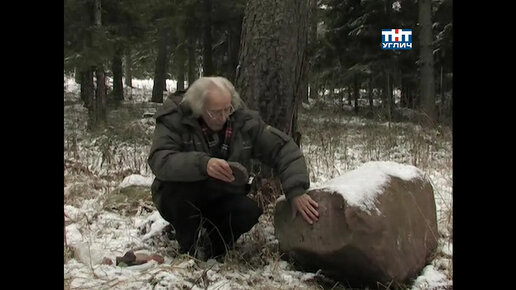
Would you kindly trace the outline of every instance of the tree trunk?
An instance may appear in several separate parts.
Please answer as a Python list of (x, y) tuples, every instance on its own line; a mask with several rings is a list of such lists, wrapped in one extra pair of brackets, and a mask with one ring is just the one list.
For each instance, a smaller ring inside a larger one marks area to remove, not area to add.
[(372, 83), (372, 75), (369, 75), (368, 80), (368, 95), (370, 111), (373, 112), (374, 108), (373, 92)]
[(236, 69), (238, 65), (238, 53), (240, 45), (240, 40), (241, 30), (242, 24), (241, 23), (229, 31), (228, 42), (228, 61), (227, 68), (228, 74), (227, 72), (227, 77), (231, 82), (235, 82), (236, 73)]
[(308, 1), (283, 0), (264, 0), (262, 1), (251, 1), (247, 3), (243, 24), (239, 63), (239, 68), (236, 79), (236, 86), (242, 98), (251, 109), (258, 110), (265, 122), (291, 135), (296, 122), (295, 115), (303, 93), (307, 91), (306, 83), (303, 79), (306, 66), (306, 48), (310, 11)]
[(122, 64), (122, 49), (121, 47), (117, 47), (114, 54), (112, 62), (113, 84), (113, 99), (115, 103), (116, 104), (120, 103), (124, 98), (123, 93), (123, 84), (122, 79), (123, 75)]
[(184, 91), (185, 89), (185, 84), (184, 86), (185, 78), (184, 73), (185, 75), (184, 67), (184, 63), (183, 66), (180, 66), (179, 69), (177, 83), (176, 87), (176, 91)]
[[(294, 94), (294, 106), (292, 116), (292, 121), (290, 131), (286, 133), (295, 136), (301, 135), (298, 131), (297, 124), (298, 111), (304, 99), (308, 99), (308, 85), (309, 87), (308, 79), (309, 75), (308, 73), (309, 65), (308, 52), (306, 49), (306, 45), (308, 44), (308, 40), (306, 39), (305, 51), (303, 53), (303, 57), (301, 58), (300, 71), (300, 77), (298, 82), (296, 85), (296, 91)], [(306, 32), (306, 37), (308, 36), (308, 32)], [(311, 13), (310, 12), (309, 8), (307, 13)], [(300, 143), (296, 142), (299, 146)]]
[[(309, 0), (310, 13), (310, 17), (308, 31), (307, 55), (308, 59), (307, 73), (307, 77), (310, 89), (309, 96), (313, 99), (317, 98), (317, 92), (318, 88), (317, 81), (317, 76), (312, 69), (314, 61), (314, 53), (316, 49), (317, 41), (317, 24), (318, 20), (316, 11), (317, 7), (317, 0)], [(308, 103), (308, 93), (304, 99), (302, 100), (304, 103)]]
[(416, 101), (415, 92), (416, 90), (413, 84), (411, 82), (408, 87), (408, 98), (409, 108), (414, 109), (416, 109)]
[(203, 33), (203, 76), (212, 76), (214, 72), (213, 68), (212, 55), (212, 31), (211, 11), (212, 9), (211, 0), (203, 0), (203, 8), (202, 6), (204, 18)]
[(439, 82), (440, 100), (441, 98), (440, 104), (441, 102), (440, 111), (440, 121), (444, 121), (446, 117), (446, 105), (444, 92), (443, 83), (443, 65), (441, 65), (440, 70), (440, 78)]
[(130, 48), (127, 48), (125, 58), (125, 85), (128, 87), (132, 88), (132, 53)]
[(91, 110), (91, 107), (94, 102), (95, 94), (95, 90), (93, 78), (93, 71), (94, 69), (90, 67), (90, 68), (79, 72), (80, 76), (80, 95), (85, 107), (89, 110)]
[(76, 66), (74, 72), (74, 80), (76, 84), (80, 84), (81, 83), (81, 79), (82, 77), (81, 72), (82, 72), (80, 67), (78, 66)]
[(96, 125), (96, 113), (95, 109), (96, 105), (96, 96), (94, 81), (94, 74), (95, 68), (91, 66), (91, 68), (84, 72), (83, 81), (81, 84), (81, 94), (84, 90), (85, 99), (84, 102), (88, 112), (88, 116), (87, 129), (90, 130), (94, 129)]
[(359, 94), (360, 88), (359, 84), (360, 84), (358, 73), (354, 73), (353, 82), (353, 87), (354, 105), (354, 109), (355, 113), (358, 113), (359, 109), (358, 104)]
[[(297, 111), (302, 99), (303, 94), (307, 94), (306, 69), (307, 60), (306, 55), (307, 37), (310, 11), (308, 1), (282, 0), (265, 0), (261, 1), (248, 1), (243, 22), (239, 60), (236, 77), (235, 87), (249, 108), (258, 111), (266, 123), (292, 136), (297, 128)], [(267, 178), (272, 176), (272, 171), (265, 165), (256, 164), (253, 170), (261, 178)], [(298, 142), (301, 138), (296, 138)]]
[[(314, 100), (318, 99), (319, 95), (318, 96), (319, 85), (318, 81), (314, 78), (316, 77), (312, 77), (310, 85), (310, 90), (309, 97)], [(309, 103), (308, 96), (307, 94), (307, 98), (302, 102), (308, 103), (307, 104)]]
[(168, 61), (168, 32), (164, 29), (160, 29), (159, 36), (158, 49), (158, 53), (155, 66), (155, 70), (153, 86), (151, 102), (159, 103), (163, 103), (163, 93), (166, 89), (166, 73)]
[(104, 68), (100, 64), (97, 68), (95, 73), (97, 82), (97, 86), (95, 94), (95, 116), (94, 127), (98, 127), (102, 125), (105, 125), (107, 117), (106, 102), (106, 92), (105, 75)]
[(195, 74), (196, 69), (195, 52), (195, 40), (191, 34), (187, 34), (187, 47), (188, 61), (187, 68), (188, 88), (196, 79), (196, 72)]
[(94, 0), (94, 8), (93, 6), (94, 12), (93, 11), (94, 19), (94, 25), (98, 27), (102, 25), (101, 16), (102, 5), (101, 4), (101, 0)]
[(409, 104), (408, 92), (407, 77), (406, 77), (402, 75), (401, 80), (401, 87), (400, 106), (402, 108), (408, 108)]
[[(348, 85), (347, 88), (347, 104), (348, 106), (352, 106), (351, 100), (352, 98), (352, 92), (353, 90), (351, 85)], [(344, 97), (344, 94), (343, 95)]]
[[(90, 114), (90, 118), (89, 129), (94, 129), (100, 126), (105, 124), (107, 118), (106, 97), (106, 83), (105, 76), (104, 67), (102, 63), (98, 63), (95, 68), (96, 86), (94, 100), (90, 107), (92, 111)], [(94, 8), (94, 25), (96, 28), (100, 28), (102, 24), (101, 15), (102, 6), (101, 5), (101, 0), (95, 0), (93, 10)]]
[[(79, 67), (80, 83), (80, 95), (83, 102), (84, 106), (88, 111), (88, 122), (87, 126), (89, 130), (94, 119), (95, 99), (95, 94), (94, 75), (95, 67), (89, 64), (84, 64)], [(91, 3), (83, 3), (84, 14), (88, 15), (86, 25), (90, 27), (95, 24), (91, 16), (95, 14), (95, 6), (90, 6)], [(83, 41), (83, 45), (85, 50), (89, 50), (92, 46), (93, 38), (93, 31), (89, 30), (85, 33)]]
[(431, 8), (431, 0), (419, 0), (419, 21), (421, 29), (420, 30), (420, 56), (421, 60), (420, 69), (421, 74), (420, 85), (421, 92), (420, 93), (422, 109), (423, 113), (427, 116), (427, 121), (425, 125), (431, 125), (436, 121), (435, 98), (434, 69), (434, 63), (432, 49), (432, 31)]
[(387, 105), (386, 109), (389, 122), (391, 122), (392, 118), (392, 110), (393, 104), (392, 106), (393, 101), (392, 94), (392, 80), (391, 73), (388, 71), (386, 71), (386, 105)]
[(185, 57), (186, 53), (185, 49), (186, 49), (185, 43), (181, 43), (176, 50), (175, 61), (175, 63), (174, 63), (177, 67), (177, 80), (176, 91), (182, 91), (186, 88), (184, 87), (185, 75)]

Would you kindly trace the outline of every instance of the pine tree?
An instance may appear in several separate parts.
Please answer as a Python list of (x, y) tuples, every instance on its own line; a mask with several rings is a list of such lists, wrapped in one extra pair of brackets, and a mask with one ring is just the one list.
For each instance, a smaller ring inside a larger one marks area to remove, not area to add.
[(293, 134), (296, 129), (296, 113), (302, 98), (302, 94), (307, 92), (306, 82), (301, 81), (307, 63), (306, 52), (310, 11), (308, 1), (301, 1), (266, 0), (262, 1), (249, 1), (246, 8), (244, 20), (238, 70), (236, 78), (236, 86), (243, 99), (250, 108), (258, 110), (265, 122), (279, 129), (288, 134)]

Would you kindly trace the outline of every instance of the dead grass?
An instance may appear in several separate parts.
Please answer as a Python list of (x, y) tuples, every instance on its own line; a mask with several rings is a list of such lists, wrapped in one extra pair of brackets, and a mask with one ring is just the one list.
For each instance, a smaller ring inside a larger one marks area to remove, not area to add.
[[(343, 173), (342, 171), (352, 169), (365, 162), (370, 161), (386, 160), (413, 165), (423, 170), (445, 170), (449, 172), (452, 163), (451, 144), (451, 132), (449, 128), (443, 127), (432, 129), (405, 123), (382, 123), (346, 116), (319, 114), (301, 115), (298, 124), (303, 137), (302, 148), (311, 169), (322, 168), (316, 174), (320, 176), (325, 174), (334, 177)], [(311, 175), (316, 181), (318, 176)]]
[(75, 182), (69, 182), (70, 185), (65, 189), (64, 200), (65, 204), (72, 205), (76, 207), (80, 207), (83, 201), (89, 199), (93, 199), (97, 198), (109, 190), (108, 186), (103, 181), (98, 178), (82, 178), (82, 180), (78, 180), (77, 178)]

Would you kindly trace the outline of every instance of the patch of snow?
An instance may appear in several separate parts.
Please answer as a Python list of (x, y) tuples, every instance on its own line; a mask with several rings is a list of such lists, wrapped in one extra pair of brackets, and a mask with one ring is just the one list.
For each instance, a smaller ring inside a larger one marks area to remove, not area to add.
[(424, 268), (422, 274), (415, 281), (411, 290), (429, 290), (444, 289), (448, 286), (450, 286), (450, 282), (446, 276), (443, 273), (436, 270), (433, 265), (429, 265)]
[(70, 92), (79, 92), (80, 90), (80, 85), (75, 82), (75, 79), (67, 76), (65, 76), (64, 79), (64, 90)]
[(453, 243), (452, 245), (451, 241), (445, 241), (443, 245), (440, 248), (440, 250), (442, 253), (451, 257), (453, 254)]
[(309, 281), (314, 279), (316, 275), (316, 273), (305, 273), (301, 275), (300, 280), (303, 281)]
[(96, 265), (100, 264), (105, 256), (105, 249), (100, 245), (96, 243), (82, 242), (78, 242), (73, 244), (74, 252), (74, 257), (86, 265)]
[(66, 232), (66, 236), (67, 244), (72, 245), (80, 243), (83, 241), (83, 237), (79, 229), (77, 224), (74, 223), (65, 227)]
[(124, 178), (124, 180), (120, 183), (119, 188), (123, 188), (134, 185), (139, 186), (145, 186), (150, 187), (152, 184), (154, 178), (151, 176), (144, 176), (137, 174), (133, 174)]
[(67, 218), (67, 220), (75, 221), (79, 219), (81, 217), (82, 213), (79, 209), (73, 206), (69, 205), (64, 205), (64, 210), (65, 218)]
[(168, 222), (162, 218), (158, 211), (154, 211), (148, 218), (136, 224), (137, 228), (140, 228), (145, 227), (145, 231), (143, 231), (147, 233), (142, 237), (142, 241), (150, 238), (156, 235), (161, 233), (166, 226), (170, 224)]

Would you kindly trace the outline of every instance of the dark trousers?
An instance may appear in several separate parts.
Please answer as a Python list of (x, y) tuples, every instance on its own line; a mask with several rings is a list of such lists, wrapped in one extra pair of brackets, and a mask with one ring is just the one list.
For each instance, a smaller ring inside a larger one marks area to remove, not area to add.
[(153, 200), (161, 216), (174, 227), (176, 238), (180, 246), (180, 253), (193, 253), (197, 240), (199, 230), (204, 227), (207, 231), (211, 246), (208, 250), (208, 257), (223, 255), (231, 248), (240, 235), (248, 231), (258, 222), (258, 218), (263, 212), (254, 201), (245, 195), (228, 193), (208, 187), (208, 181), (194, 182), (166, 182), (155, 180), (151, 188)]

